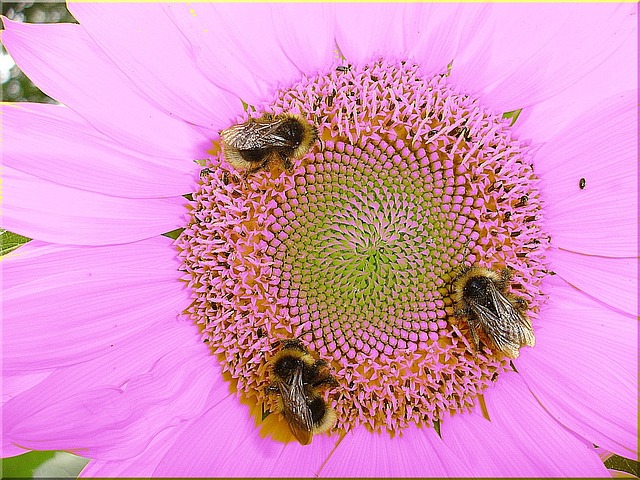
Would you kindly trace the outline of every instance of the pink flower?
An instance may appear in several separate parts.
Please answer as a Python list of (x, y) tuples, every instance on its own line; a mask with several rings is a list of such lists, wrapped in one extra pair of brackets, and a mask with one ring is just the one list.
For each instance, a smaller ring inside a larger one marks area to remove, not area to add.
[[(92, 459), (84, 476), (607, 476), (594, 445), (628, 458), (637, 455), (637, 181), (636, 12), (634, 5), (388, 5), (198, 4), (76, 4), (70, 9), (81, 24), (27, 25), (4, 20), (3, 43), (18, 65), (43, 91), (65, 105), (3, 104), (4, 228), (35, 239), (4, 258), (3, 457), (34, 450), (66, 450)], [(340, 386), (326, 398), (337, 412), (336, 426), (305, 447), (294, 441), (279, 414), (260, 415), (275, 403), (267, 391), (273, 340), (295, 336), (327, 362)], [(475, 346), (465, 318), (454, 315), (448, 287), (456, 269), (467, 263), (516, 271), (508, 286), (527, 303), (536, 343), (507, 358), (485, 337)], [(318, 126), (321, 139), (288, 175), (275, 165), (241, 179), (223, 158), (218, 133), (253, 113), (297, 111)], [(162, 233), (185, 228), (176, 244)], [(513, 126), (501, 114), (521, 110)]]

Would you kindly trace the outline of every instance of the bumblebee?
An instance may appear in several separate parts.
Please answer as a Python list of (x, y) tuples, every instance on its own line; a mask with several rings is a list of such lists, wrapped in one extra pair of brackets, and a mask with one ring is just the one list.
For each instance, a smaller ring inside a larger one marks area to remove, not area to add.
[(280, 349), (270, 362), (273, 381), (267, 390), (278, 395), (278, 410), (284, 417), (294, 436), (304, 446), (311, 442), (313, 434), (321, 433), (328, 430), (334, 425), (336, 418), (335, 412), (325, 401), (321, 395), (324, 388), (338, 386), (337, 382), (329, 372), (327, 364), (324, 360), (314, 358), (299, 340), (292, 339), (276, 342), (275, 346), (280, 345)]
[(232, 126), (220, 133), (225, 157), (229, 164), (240, 170), (244, 170), (246, 175), (265, 168), (271, 160), (279, 161), (287, 172), (292, 172), (292, 159), (299, 159), (307, 153), (318, 138), (318, 132), (316, 127), (312, 125), (300, 115), (286, 113), (275, 115), (266, 113), (258, 118), (251, 118), (246, 122)]
[(456, 317), (466, 318), (476, 349), (479, 350), (480, 341), (478, 331), (482, 330), (489, 341), (500, 351), (510, 358), (517, 358), (521, 347), (525, 345), (533, 347), (535, 343), (534, 333), (530, 321), (526, 315), (527, 303), (522, 299), (507, 292), (513, 269), (507, 268), (502, 270), (500, 274), (488, 269), (479, 267), (465, 267), (453, 280), (452, 285), (453, 289), (454, 313)]

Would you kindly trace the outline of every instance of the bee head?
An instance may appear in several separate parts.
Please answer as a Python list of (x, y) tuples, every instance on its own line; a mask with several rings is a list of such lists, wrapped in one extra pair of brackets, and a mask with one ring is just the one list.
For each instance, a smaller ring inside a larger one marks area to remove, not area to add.
[(300, 122), (297, 118), (290, 118), (285, 121), (279, 129), (279, 133), (290, 142), (294, 148), (298, 147), (302, 142), (304, 138), (305, 132), (304, 126)]
[(291, 378), (298, 369), (302, 368), (304, 363), (303, 358), (306, 353), (294, 348), (282, 349), (274, 358), (272, 362), (273, 366), (273, 374), (279, 378), (286, 381)]
[(470, 278), (466, 283), (463, 290), (464, 297), (478, 300), (484, 298), (486, 295), (487, 290), (490, 285), (491, 281), (489, 278), (482, 276), (476, 276)]

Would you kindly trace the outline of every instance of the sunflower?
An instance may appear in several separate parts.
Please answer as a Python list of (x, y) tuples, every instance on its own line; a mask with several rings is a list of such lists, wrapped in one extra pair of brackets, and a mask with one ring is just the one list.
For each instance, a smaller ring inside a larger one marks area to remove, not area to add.
[[(71, 4), (79, 24), (29, 25), (4, 20), (3, 44), (24, 72), (60, 105), (4, 104), (4, 227), (34, 240), (4, 257), (4, 457), (34, 450), (64, 450), (90, 458), (84, 476), (607, 476), (596, 447), (627, 457), (636, 456), (637, 432), (637, 235), (635, 44), (636, 7), (615, 5), (293, 4)], [(293, 436), (303, 415), (287, 412), (286, 379), (274, 378), (274, 362), (294, 343), (333, 380), (315, 387), (306, 369), (296, 401), (305, 412), (312, 403), (332, 412), (307, 446)], [(280, 118), (294, 118), (306, 127), (308, 147), (292, 155), (262, 135), (259, 168), (242, 171), (229, 162), (232, 147), (219, 133), (236, 125), (268, 124), (277, 137)], [(484, 272), (486, 288), (501, 296), (512, 318), (498, 333), (469, 299), (471, 273)]]

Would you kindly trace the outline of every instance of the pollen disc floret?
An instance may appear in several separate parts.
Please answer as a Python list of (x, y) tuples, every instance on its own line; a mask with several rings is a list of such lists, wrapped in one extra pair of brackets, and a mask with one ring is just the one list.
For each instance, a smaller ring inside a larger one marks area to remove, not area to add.
[(270, 404), (268, 360), (272, 357), (274, 340), (297, 337), (316, 355), (327, 362), (339, 385), (328, 399), (338, 415), (335, 428), (343, 432), (363, 423), (373, 430), (397, 431), (411, 424), (430, 426), (445, 414), (470, 409), (484, 389), (510, 366), (503, 354), (485, 348), (476, 353), (466, 324), (454, 318), (449, 285), (457, 270), (467, 263), (497, 270), (511, 266), (514, 272), (511, 285), (515, 294), (527, 301), (534, 330), (536, 312), (543, 297), (540, 289), (547, 239), (540, 228), (540, 200), (527, 146), (512, 135), (509, 122), (451, 86), (445, 73), (424, 79), (414, 64), (380, 62), (305, 79), (255, 108), (258, 113), (299, 113), (316, 125), (321, 139), (302, 159), (295, 161), (293, 172), (266, 170), (243, 177), (216, 151), (194, 195), (189, 224), (178, 242), (195, 300), (188, 313), (203, 327), (203, 336), (246, 398)]

